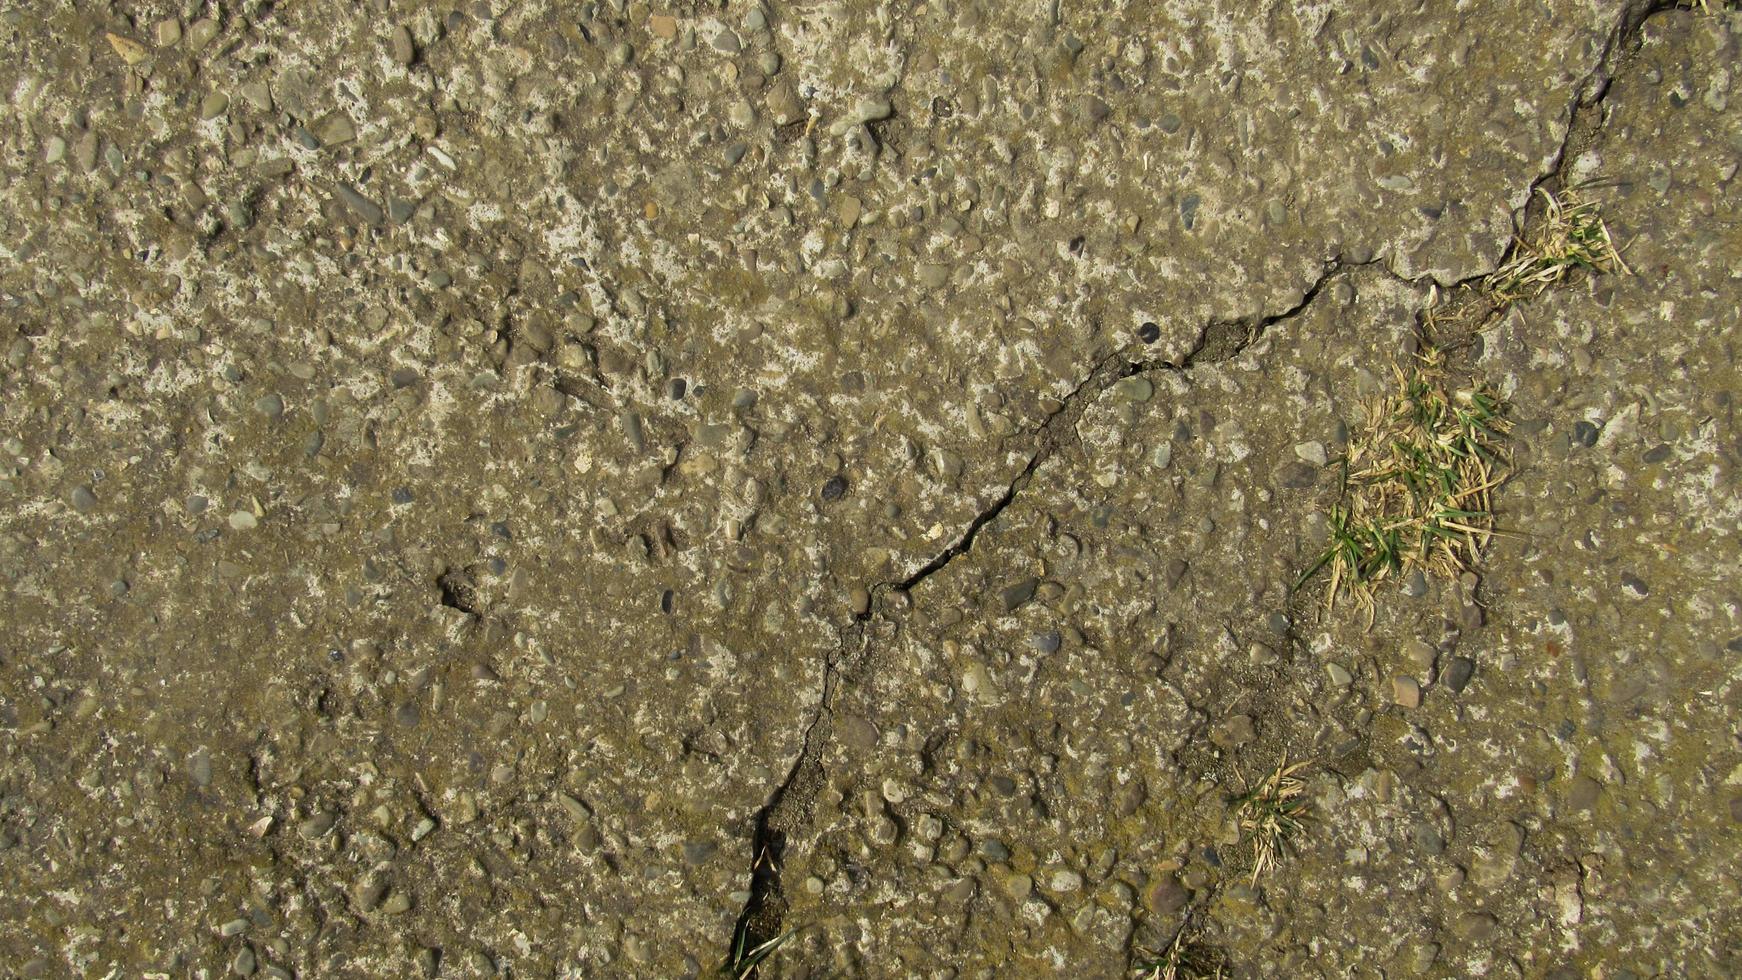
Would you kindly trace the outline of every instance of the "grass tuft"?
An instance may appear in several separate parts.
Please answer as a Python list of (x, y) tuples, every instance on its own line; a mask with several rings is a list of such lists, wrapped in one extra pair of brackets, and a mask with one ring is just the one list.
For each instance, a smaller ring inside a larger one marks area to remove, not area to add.
[(732, 980), (746, 980), (756, 974), (762, 964), (783, 945), (794, 936), (797, 930), (790, 930), (753, 947), (749, 946), (748, 930), (740, 929), (736, 935), (730, 957), (720, 968), (719, 975)]
[(1590, 273), (1629, 272), (1595, 204), (1583, 198), (1577, 188), (1568, 188), (1557, 194), (1538, 188), (1546, 208), (1535, 230), (1517, 237), (1513, 257), (1485, 280), (1486, 289), (1497, 303), (1506, 304), (1534, 297), (1579, 269)]
[(1285, 761), (1246, 792), (1233, 800), (1236, 819), (1243, 836), (1251, 841), (1253, 850), (1252, 884), (1256, 884), (1260, 877), (1290, 854), (1292, 840), (1303, 831), (1311, 802), (1305, 797), (1305, 784), (1296, 774), (1309, 764), (1303, 761), (1289, 765)]
[(1186, 942), (1187, 928), (1181, 927), (1165, 950), (1151, 954), (1134, 968), (1136, 980), (1222, 980), (1226, 971), (1225, 963), (1218, 951), (1200, 944)]
[(1341, 461), (1344, 474), (1342, 499), (1330, 510), (1328, 546), (1296, 582), (1297, 588), (1318, 573), (1328, 569), (1327, 608), (1333, 608), (1340, 594), (1352, 595), (1373, 621), (1373, 591), (1378, 584), (1415, 569), (1452, 579), (1475, 562), (1493, 529), (1490, 492), (1504, 479), (1507, 461), (1499, 445), (1509, 428), (1500, 398), (1481, 388), (1448, 390), (1441, 354), (1426, 347), (1407, 368), (1394, 367), (1394, 388), (1368, 405), (1365, 421)]

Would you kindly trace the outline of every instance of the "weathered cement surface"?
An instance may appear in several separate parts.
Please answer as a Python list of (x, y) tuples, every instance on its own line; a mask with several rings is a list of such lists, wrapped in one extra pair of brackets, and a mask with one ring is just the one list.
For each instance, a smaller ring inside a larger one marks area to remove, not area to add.
[[(801, 930), (772, 963), (781, 975), (1118, 975), (1185, 924), (1238, 975), (1723, 975), (1741, 970), (1742, 752), (1734, 709), (1741, 643), (1736, 326), (1742, 307), (1741, 117), (1731, 105), (1738, 16), (1618, 4), (926, 4), (194, 3), (0, 3), (0, 294), (6, 334), (0, 405), (0, 970), (8, 975), (679, 976), (713, 969), (739, 925)], [(1383, 596), (1374, 629), (1290, 586), (1321, 543), (1339, 447), (1441, 285), (1492, 270), (1539, 181), (1590, 178), (1634, 274), (1580, 279), (1485, 326), (1466, 366), (1514, 402), (1518, 473), (1500, 492), (1502, 537), (1474, 579)], [(1310, 759), (1316, 820), (1280, 870), (1250, 883), (1227, 798), (1283, 756)], [(779, 842), (779, 874), (750, 885), (754, 847)], [(1391, 703), (1397, 675), (1424, 686), (1418, 708)], [(1563, 155), (1578, 105), (1595, 136)]]

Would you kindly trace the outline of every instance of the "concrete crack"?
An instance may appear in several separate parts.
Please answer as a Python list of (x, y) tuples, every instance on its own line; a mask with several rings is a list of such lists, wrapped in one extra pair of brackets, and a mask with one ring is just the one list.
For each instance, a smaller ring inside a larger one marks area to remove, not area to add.
[(880, 605), (891, 592), (908, 593), (971, 550), (979, 534), (1000, 516), (1030, 484), (1037, 469), (1067, 444), (1082, 413), (1116, 382), (1139, 374), (1161, 370), (1184, 373), (1199, 365), (1225, 361), (1240, 354), (1272, 326), (1301, 314), (1312, 304), (1331, 279), (1350, 264), (1333, 259), (1306, 289), (1297, 303), (1276, 314), (1212, 321), (1204, 326), (1192, 348), (1176, 362), (1131, 360), (1124, 350), (1107, 353), (1035, 430), (1036, 449), (1002, 494), (970, 521), (958, 540), (907, 577), (872, 587), (872, 608), (842, 628), (839, 649), (825, 661), (820, 697), (806, 729), (799, 755), (754, 820), (750, 894), (735, 926), (729, 961), (781, 935), (787, 905), (781, 882), (781, 866), (788, 838), (806, 823), (825, 779), (820, 757), (832, 730), (832, 703), (850, 670), (864, 662), (877, 623), (889, 621), (876, 615)]
[[(879, 612), (889, 595), (911, 592), (972, 549), (980, 534), (1003, 514), (1028, 487), (1038, 469), (1071, 441), (1082, 413), (1113, 385), (1132, 376), (1161, 371), (1179, 374), (1238, 357), (1271, 328), (1306, 313), (1338, 274), (1370, 266), (1408, 285), (1427, 285), (1428, 277), (1412, 280), (1398, 275), (1378, 258), (1355, 262), (1340, 256), (1330, 259), (1293, 305), (1277, 313), (1208, 321), (1189, 350), (1175, 361), (1162, 359), (1132, 360), (1128, 348), (1102, 355), (1092, 369), (1035, 430), (1035, 450), (999, 497), (973, 517), (956, 541), (908, 576), (871, 587), (872, 607), (842, 628), (839, 648), (824, 664), (821, 695), (806, 729), (800, 753), (754, 821), (750, 894), (736, 925), (728, 961), (780, 935), (787, 906), (779, 873), (788, 839), (807, 822), (825, 777), (821, 756), (831, 734), (834, 699), (854, 668), (865, 664), (879, 623), (893, 636), (893, 622)], [(1673, 0), (1649, 0), (1624, 7), (1595, 66), (1577, 88), (1566, 134), (1550, 169), (1531, 180), (1522, 225), (1539, 220), (1541, 207), (1538, 189), (1559, 190), (1567, 185), (1571, 163), (1595, 140), (1602, 127), (1602, 106), (1613, 80), (1637, 52), (1643, 25), (1654, 15), (1683, 6)], [(1461, 294), (1449, 303), (1488, 303), (1480, 285), (1492, 270), (1439, 286), (1449, 294)], [(1479, 333), (1504, 308), (1492, 307), (1475, 315), (1469, 334)], [(1502, 268), (1515, 254), (1520, 242), (1515, 237), (1494, 268)], [(1418, 317), (1418, 330), (1425, 333), (1427, 308)], [(1291, 648), (1298, 642), (1291, 627), (1288, 642)]]
[(838, 650), (825, 660), (821, 690), (816, 708), (806, 727), (800, 751), (785, 777), (770, 796), (767, 804), (756, 814), (752, 840), (751, 882), (749, 896), (737, 921), (728, 962), (734, 962), (746, 951), (752, 950), (780, 935), (787, 905), (781, 883), (781, 866), (788, 835), (807, 821), (823, 780), (821, 753), (832, 728), (831, 704), (841, 677), (842, 665), (864, 653), (869, 644), (870, 613), (866, 613), (842, 629)]
[(1036, 430), (1038, 447), (1001, 497), (973, 518), (957, 541), (905, 579), (877, 587), (882, 591), (911, 591), (970, 549), (980, 532), (1000, 516), (1031, 481), (1036, 470), (1065, 444), (1065, 433), (1072, 432), (1083, 412), (1114, 384), (1131, 376), (1158, 371), (1185, 373), (1197, 365), (1222, 362), (1239, 355), (1274, 325), (1297, 316), (1308, 309), (1331, 279), (1344, 269), (1368, 263), (1346, 263), (1341, 259), (1331, 260), (1294, 305), (1279, 313), (1210, 321), (1200, 332), (1191, 349), (1175, 363), (1162, 360), (1130, 360), (1122, 350), (1104, 356)]
[[(1595, 66), (1576, 88), (1566, 132), (1549, 169), (1535, 177), (1528, 186), (1526, 202), (1515, 234), (1494, 267), (1442, 286), (1445, 296), (1445, 322), (1470, 324), (1459, 337), (1440, 339), (1441, 348), (1459, 348), (1471, 345), (1475, 337), (1507, 309), (1507, 305), (1495, 302), (1481, 286), (1492, 274), (1514, 260), (1522, 243), (1525, 230), (1541, 222), (1547, 205), (1539, 191), (1555, 193), (1574, 185), (1570, 172), (1573, 163), (1597, 140), (1603, 125), (1603, 105), (1611, 91), (1614, 79), (1629, 66), (1641, 44), (1643, 27), (1653, 16), (1687, 7), (1676, 0), (1647, 0), (1625, 6), (1607, 40)], [(1418, 320), (1418, 333), (1427, 341), (1426, 309)]]

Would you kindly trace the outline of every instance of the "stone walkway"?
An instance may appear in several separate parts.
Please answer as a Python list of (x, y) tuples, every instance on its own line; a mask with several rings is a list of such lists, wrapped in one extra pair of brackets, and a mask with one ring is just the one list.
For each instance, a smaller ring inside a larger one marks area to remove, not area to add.
[[(1721, 976), (1742, 973), (1742, 505), (1737, 322), (1742, 315), (1742, 113), (1728, 104), (1742, 47), (1742, 11), (1623, 0), (1142, 4), (823, 2), (679, 6), (541, 1), (0, 3), (0, 329), (0, 977), (590, 977), (744, 975), (765, 942), (760, 976)], [(1331, 537), (1344, 458), (1395, 371), (1434, 349), (1455, 385), (1488, 388), (1507, 402), (1506, 472), (1481, 560), (1460, 574), (1397, 574), (1332, 606), (1326, 573), (1302, 579)], [(1626, 263), (1500, 306), (1479, 299), (1551, 198), (1571, 192), (1594, 204)], [(1259, 868), (1242, 795), (1296, 762), (1300, 821)]]

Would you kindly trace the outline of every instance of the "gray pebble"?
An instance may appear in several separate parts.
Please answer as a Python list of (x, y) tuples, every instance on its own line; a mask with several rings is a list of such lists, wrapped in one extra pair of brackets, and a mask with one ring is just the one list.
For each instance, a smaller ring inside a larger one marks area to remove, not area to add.
[(364, 196), (348, 183), (341, 182), (335, 185), (335, 191), (343, 203), (359, 218), (371, 226), (379, 226), (385, 221), (385, 215), (381, 207)]
[(391, 38), (391, 48), (394, 61), (403, 66), (409, 66), (414, 62), (416, 54), (415, 44), (409, 31), (405, 26), (401, 25), (394, 29)]
[(1146, 402), (1152, 398), (1154, 393), (1154, 384), (1147, 378), (1139, 375), (1124, 379), (1115, 385), (1115, 391), (1118, 396), (1130, 401), (1140, 403)]
[(1146, 888), (1145, 899), (1151, 910), (1162, 915), (1173, 913), (1185, 907), (1191, 899), (1191, 892), (1184, 886), (1176, 875), (1169, 873), (1160, 875)]
[(1444, 852), (1446, 844), (1443, 838), (1431, 824), (1422, 823), (1417, 825), (1414, 831), (1414, 839), (1417, 847), (1425, 854), (1432, 856), (1437, 856)]
[(356, 135), (355, 124), (345, 112), (335, 112), (319, 121), (316, 126), (313, 134), (322, 146), (330, 147), (345, 144), (355, 139)]
[(1053, 893), (1071, 893), (1080, 890), (1083, 885), (1083, 877), (1075, 871), (1066, 869), (1057, 871), (1052, 874), (1048, 882), (1049, 888)]
[(397, 915), (409, 911), (413, 906), (409, 895), (402, 891), (394, 891), (380, 907), (381, 912), (385, 915)]
[(206, 747), (202, 746), (189, 756), (188, 765), (189, 774), (196, 785), (203, 788), (210, 785), (213, 774), (210, 753)]
[(379, 906), (387, 891), (387, 884), (383, 881), (366, 879), (355, 884), (352, 889), (353, 898), (356, 906), (359, 910), (367, 912), (373, 911)]
[(963, 878), (957, 880), (946, 888), (944, 894), (945, 900), (955, 904), (963, 904), (972, 899), (977, 889), (976, 881), (971, 878)]
[(1413, 709), (1420, 706), (1422, 698), (1422, 692), (1420, 682), (1413, 677), (1405, 675), (1397, 675), (1392, 678), (1392, 699), (1394, 703), (1407, 709)]
[(228, 109), (230, 102), (229, 96), (223, 92), (215, 91), (207, 94), (202, 100), (199, 112), (201, 120), (211, 120), (224, 114)]
[(1039, 578), (1029, 578), (1008, 586), (1003, 589), (1000, 594), (1003, 605), (1007, 612), (1011, 612), (1025, 604), (1033, 598), (1039, 585)]
[(299, 825), (299, 834), (305, 839), (313, 840), (325, 835), (332, 829), (336, 821), (334, 814), (325, 811), (316, 813), (302, 821)]
[(1177, 587), (1188, 569), (1187, 561), (1176, 557), (1168, 561), (1164, 571), (1167, 586), (1170, 590)]
[(1195, 217), (1201, 202), (1201, 196), (1195, 193), (1188, 193), (1179, 201), (1179, 209), (1182, 227), (1187, 230), (1191, 230), (1195, 224)]
[(1453, 657), (1445, 669), (1442, 678), (1444, 684), (1456, 693), (1461, 693), (1468, 684), (1474, 673), (1474, 663), (1470, 658), (1460, 657)]
[(1420, 598), (1426, 595), (1428, 591), (1428, 585), (1424, 573), (1419, 569), (1413, 569), (1404, 577), (1403, 592), (1411, 598)]
[(97, 499), (92, 491), (88, 486), (81, 485), (74, 488), (69, 497), (70, 504), (78, 513), (89, 513), (97, 506)]

